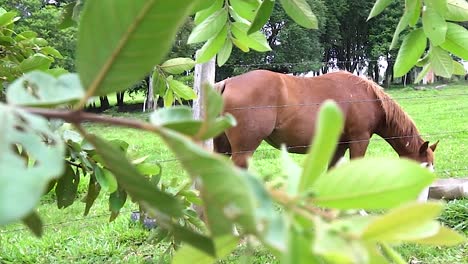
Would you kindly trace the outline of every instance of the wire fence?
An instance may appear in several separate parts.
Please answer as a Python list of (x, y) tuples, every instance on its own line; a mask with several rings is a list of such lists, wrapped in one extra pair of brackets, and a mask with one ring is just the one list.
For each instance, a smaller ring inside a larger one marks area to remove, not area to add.
[[(338, 104), (363, 103), (373, 103), (385, 100), (405, 100), (419, 102), (426, 102), (431, 99), (450, 98), (457, 98), (467, 96), (468, 93), (456, 93), (452, 94), (446, 94), (400, 97), (381, 99), (349, 100), (337, 101)], [(360, 142), (378, 141), (418, 137), (429, 138), (438, 137), (443, 135), (447, 136), (468, 134), (468, 129), (461, 129), (463, 130), (449, 131), (442, 131), (425, 134), (419, 134), (403, 135), (387, 137), (375, 137), (368, 139), (362, 139), (337, 142), (339, 144), (348, 144)], [(68, 220), (47, 223), (42, 226), (45, 228), (51, 228), (62, 227), (76, 223), (83, 222), (86, 226), (91, 221), (101, 218), (110, 217), (110, 213), (103, 213), (105, 214), (100, 214)], [(261, 106), (241, 107), (226, 109), (230, 111), (237, 110), (249, 110), (294, 107), (314, 107), (319, 106), (322, 102), (308, 102), (310, 103), (296, 104), (270, 105)], [(439, 174), (448, 175), (461, 172), (465, 175), (468, 170), (468, 166), (464, 166), (459, 168), (443, 169), (438, 171)], [(180, 157), (156, 160), (153, 162), (164, 164), (162, 163), (178, 162), (192, 160), (192, 156), (189, 155)], [(0, 235), (26, 231), (29, 230), (26, 226), (20, 228), (0, 230)], [(462, 113), (468, 109), (468, 105), (466, 106), (459, 106), (450, 110), (450, 113)], [(273, 147), (258, 149), (254, 152), (258, 153), (277, 152), (279, 151)], [(311, 145), (302, 145), (300, 146), (290, 146), (286, 148), (288, 150), (301, 149), (309, 148)], [(251, 150), (244, 150), (246, 151), (241, 151), (226, 153), (223, 154), (237, 154), (241, 153), (252, 152)], [(134, 210), (122, 210), (119, 214), (128, 214)], [(430, 113), (426, 113), (421, 116), (433, 115)], [(262, 159), (270, 159), (268, 156)], [(460, 136), (455, 139), (460, 140)]]

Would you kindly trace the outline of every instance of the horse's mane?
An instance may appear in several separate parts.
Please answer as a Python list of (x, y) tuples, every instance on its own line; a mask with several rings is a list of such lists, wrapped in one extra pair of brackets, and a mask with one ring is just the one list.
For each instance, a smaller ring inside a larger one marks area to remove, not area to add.
[(384, 92), (383, 88), (374, 82), (370, 80), (368, 80), (358, 77), (360, 79), (364, 82), (368, 90), (375, 94), (375, 95), (380, 102), (385, 114), (386, 124), (390, 131), (394, 131), (394, 136), (408, 136), (408, 142), (411, 147), (418, 148), (420, 143), (418, 139), (419, 132), (413, 120), (388, 94)]

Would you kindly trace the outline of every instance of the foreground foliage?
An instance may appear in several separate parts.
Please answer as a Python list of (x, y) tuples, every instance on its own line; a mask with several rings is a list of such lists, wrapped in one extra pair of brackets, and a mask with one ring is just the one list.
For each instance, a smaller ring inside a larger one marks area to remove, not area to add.
[[(284, 153), (283, 162), (288, 184), (279, 188), (267, 187), (251, 172), (234, 167), (228, 159), (204, 150), (196, 142), (213, 137), (236, 123), (230, 115), (220, 116), (223, 100), (209, 85), (204, 85), (204, 120), (193, 120), (189, 107), (175, 107), (154, 112), (149, 123), (84, 113), (80, 110), (92, 96), (122, 91), (140, 79), (164, 58), (177, 31), (187, 16), (195, 13), (196, 26), (189, 38), (190, 43), (206, 42), (199, 57), (199, 62), (218, 54), (218, 63), (223, 64), (228, 57), (233, 44), (243, 50), (270, 50), (264, 36), (258, 31), (270, 16), (274, 1), (238, 0), (216, 2), (208, 1), (143, 1), (87, 0), (81, 16), (77, 52), (77, 73), (54, 77), (42, 72), (32, 72), (19, 78), (7, 88), (7, 104), (1, 104), (2, 125), (8, 136), (2, 143), (1, 172), (10, 172), (1, 176), (0, 225), (20, 219), (39, 236), (42, 231), (41, 219), (33, 210), (42, 194), (55, 186), (59, 207), (66, 207), (73, 202), (81, 173), (89, 177), (86, 215), (101, 188), (110, 193), (109, 206), (114, 220), (125, 203), (128, 195), (150, 215), (156, 218), (163, 234), (170, 233), (174, 240), (184, 242), (173, 258), (174, 264), (193, 260), (211, 262), (230, 253), (244, 236), (253, 235), (273, 254), (284, 263), (368, 263), (403, 262), (392, 246), (404, 242), (434, 245), (454, 245), (465, 241), (464, 237), (435, 221), (444, 204), (436, 202), (414, 203), (416, 196), (434, 180), (434, 175), (410, 161), (397, 159), (363, 159), (327, 172), (327, 167), (343, 125), (343, 116), (336, 104), (330, 101), (324, 103), (319, 114), (316, 137), (303, 166), (299, 166)], [(198, 180), (201, 186), (199, 196), (183, 188), (173, 194), (158, 184), (158, 169), (144, 164), (145, 158), (130, 161), (126, 156), (126, 144), (122, 142), (109, 142), (86, 131), (80, 124), (86, 120), (147, 130), (159, 135), (174, 153), (193, 181)], [(317, 27), (317, 20), (304, 0), (280, 1), (287, 14), (300, 25), (312, 28)], [(399, 51), (405, 53), (408, 47), (421, 49), (420, 39), (427, 35), (433, 43), (437, 38), (416, 28)], [(73, 124), (78, 133), (65, 129), (60, 139), (44, 118), (60, 119)], [(202, 224), (188, 208), (189, 202), (199, 203), (203, 207), (206, 225)], [(360, 217), (349, 211), (358, 209), (384, 210), (382, 214)], [(175, 67), (174, 60), (159, 66), (175, 74), (187, 66)], [(37, 108), (60, 106), (72, 103), (75, 110)], [(396, 64), (410, 67), (416, 63), (411, 55), (412, 60)], [(231, 231), (236, 225), (242, 235), (234, 236)], [(158, 34), (152, 33), (153, 25), (158, 25)], [(65, 158), (65, 141), (70, 155)], [(377, 1), (376, 6), (381, 9), (384, 1)], [(407, 9), (413, 16), (415, 11), (407, 5)], [(18, 197), (12, 206), (11, 196)], [(454, 15), (448, 11), (447, 20)]]

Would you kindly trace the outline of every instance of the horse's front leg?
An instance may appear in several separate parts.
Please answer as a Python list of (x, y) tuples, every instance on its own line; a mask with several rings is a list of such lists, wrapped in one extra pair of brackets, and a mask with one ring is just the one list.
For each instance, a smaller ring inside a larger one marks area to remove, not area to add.
[(360, 137), (354, 137), (356, 138), (350, 140), (349, 146), (350, 154), (350, 159), (353, 159), (362, 157), (365, 155), (367, 148), (369, 144), (370, 136), (368, 135), (364, 135)]

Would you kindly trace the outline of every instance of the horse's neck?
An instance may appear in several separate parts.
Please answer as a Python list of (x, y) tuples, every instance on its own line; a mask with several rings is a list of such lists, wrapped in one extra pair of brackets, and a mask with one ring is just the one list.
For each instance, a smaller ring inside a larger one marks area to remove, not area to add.
[(396, 126), (386, 125), (384, 129), (381, 130), (378, 134), (384, 138), (400, 156), (408, 155), (417, 151), (424, 141), (419, 135), (417, 129), (415, 127), (404, 132)]

